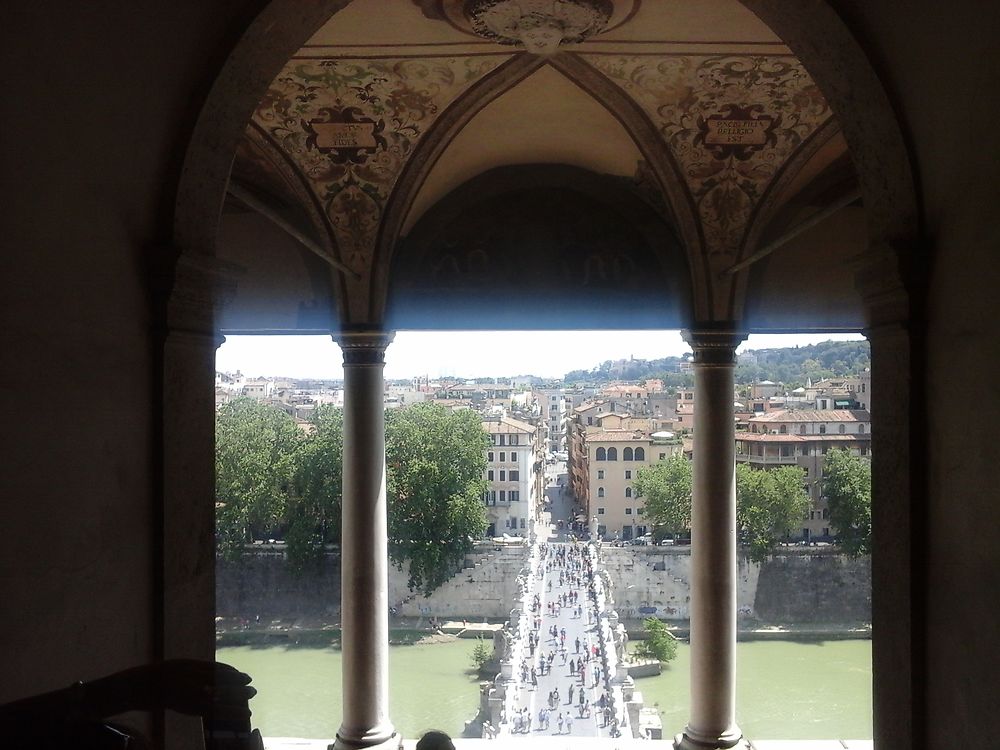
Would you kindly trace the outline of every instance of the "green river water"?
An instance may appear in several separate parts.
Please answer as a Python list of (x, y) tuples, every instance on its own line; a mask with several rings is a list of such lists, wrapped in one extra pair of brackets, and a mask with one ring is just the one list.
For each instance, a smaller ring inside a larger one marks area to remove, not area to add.
[[(740, 642), (737, 649), (738, 671), (737, 717), (745, 736), (762, 739), (871, 739), (872, 733), (871, 641), (859, 640), (807, 642), (775, 641)], [(333, 648), (265, 646), (220, 647), (216, 657), (252, 675), (258, 694), (252, 701), (253, 723), (266, 736), (333, 738), (339, 725), (341, 654)], [(456, 735), (461, 733), (464, 721), (473, 717), (478, 709), (478, 679), (469, 667), (473, 641), (390, 647), (391, 686), (390, 707), (392, 720), (405, 737), (415, 737), (431, 727)], [(658, 677), (637, 679), (635, 688), (643, 693), (646, 705), (660, 708), (665, 738), (682, 729), (687, 716), (689, 647), (681, 643), (676, 660)]]

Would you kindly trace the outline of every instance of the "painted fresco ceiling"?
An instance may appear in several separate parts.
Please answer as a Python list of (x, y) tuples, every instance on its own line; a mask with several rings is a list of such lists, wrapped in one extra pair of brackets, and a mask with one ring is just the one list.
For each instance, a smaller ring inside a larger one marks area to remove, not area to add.
[[(295, 205), (306, 214), (324, 254), (347, 269), (337, 283), (372, 287), (379, 258), (438, 200), (484, 169), (532, 161), (554, 161), (626, 178), (643, 172), (645, 162), (662, 153), (659, 189), (693, 266), (715, 276), (753, 251), (763, 225), (799, 187), (846, 153), (828, 104), (801, 64), (764, 25), (734, 0), (617, 0), (609, 30), (546, 58), (476, 37), (456, 12), (458, 0), (356, 0), (339, 13), (285, 66), (257, 107), (236, 160), (234, 178), (286, 205)], [(651, 126), (643, 133), (633, 132), (594, 88), (628, 98)], [(725, 317), (724, 303), (708, 302), (703, 315)]]

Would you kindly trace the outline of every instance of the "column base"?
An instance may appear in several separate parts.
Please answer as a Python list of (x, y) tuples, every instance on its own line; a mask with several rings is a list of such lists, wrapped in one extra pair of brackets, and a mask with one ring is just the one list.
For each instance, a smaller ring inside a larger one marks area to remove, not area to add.
[(347, 739), (338, 734), (334, 742), (328, 745), (328, 750), (402, 750), (403, 742), (401, 735), (393, 731), (387, 737), (384, 732), (372, 732), (363, 737)]
[(717, 737), (700, 737), (696, 739), (689, 736), (687, 731), (675, 735), (673, 745), (674, 750), (723, 750), (736, 747), (749, 749), (750, 745), (743, 737), (738, 727), (733, 726), (731, 730)]

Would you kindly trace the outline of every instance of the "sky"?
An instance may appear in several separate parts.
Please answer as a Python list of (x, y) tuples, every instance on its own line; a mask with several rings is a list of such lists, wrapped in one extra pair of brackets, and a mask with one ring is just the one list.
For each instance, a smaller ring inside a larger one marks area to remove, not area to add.
[[(558, 378), (571, 370), (592, 368), (607, 360), (635, 358), (648, 360), (690, 353), (678, 331), (503, 331), (499, 332), (399, 332), (387, 350), (385, 375), (386, 379), (402, 379), (425, 375), (433, 378), (452, 376), (468, 378), (525, 375)], [(341, 352), (329, 336), (227, 336), (217, 355), (216, 369), (225, 372), (241, 371), (245, 376), (338, 379), (343, 376)], [(770, 334), (750, 336), (739, 350), (799, 346), (830, 340), (861, 340), (861, 334)]]

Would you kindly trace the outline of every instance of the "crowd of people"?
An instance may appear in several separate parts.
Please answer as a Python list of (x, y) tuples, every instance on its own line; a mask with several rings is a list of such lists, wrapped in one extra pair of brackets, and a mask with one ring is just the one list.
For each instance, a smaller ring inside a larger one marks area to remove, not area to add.
[[(593, 563), (583, 544), (573, 542), (566, 544), (539, 544), (536, 572), (537, 581), (545, 580), (545, 592), (555, 594), (543, 604), (542, 593), (532, 594), (526, 621), (529, 626), (524, 655), (520, 665), (520, 688), (538, 690), (539, 678), (551, 675), (555, 660), (567, 668), (569, 680), (563, 693), (558, 685), (550, 691), (534, 715), (525, 705), (515, 709), (510, 719), (512, 734), (527, 734), (533, 731), (550, 731), (554, 734), (571, 734), (574, 719), (592, 719), (595, 713), (611, 736), (619, 736), (618, 723), (603, 651), (605, 645), (599, 635), (592, 643), (588, 635), (571, 637), (555, 621), (569, 607), (571, 619), (584, 619), (589, 626), (597, 619), (598, 590)], [(602, 691), (592, 705), (587, 688)], [(483, 733), (488, 737), (495, 733), (491, 726), (491, 732)]]

